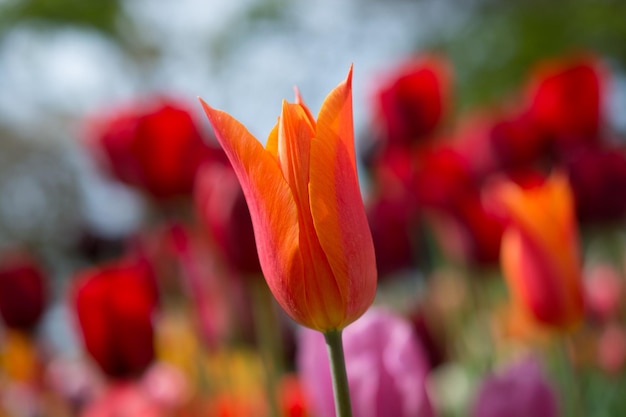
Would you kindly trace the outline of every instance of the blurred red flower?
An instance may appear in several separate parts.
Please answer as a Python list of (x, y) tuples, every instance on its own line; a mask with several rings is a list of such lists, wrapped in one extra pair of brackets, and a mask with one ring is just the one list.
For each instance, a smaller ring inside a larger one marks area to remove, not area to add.
[(375, 96), (376, 117), (381, 125), (388, 145), (405, 147), (432, 134), (438, 126), (443, 118), (448, 105), (448, 93), (450, 82), (449, 67), (443, 59), (431, 56), (412, 59), (403, 63), (390, 74), (381, 84)]
[(195, 201), (199, 217), (206, 228), (213, 242), (217, 244), (219, 251), (229, 266), (243, 275), (261, 276), (262, 274), (256, 246), (252, 222), (246, 201), (240, 184), (230, 164), (212, 164), (204, 167), (199, 172), (195, 190)]
[(90, 144), (108, 171), (119, 180), (140, 189), (159, 201), (192, 194), (197, 169), (207, 160), (221, 157), (221, 152), (205, 143), (203, 137), (190, 112), (184, 106), (169, 99), (165, 99), (145, 105), (138, 105), (117, 111), (91, 121), (88, 137)]
[(8, 328), (29, 331), (36, 326), (45, 310), (48, 299), (46, 280), (47, 278), (38, 263), (29, 255), (25, 253), (6, 253), (0, 261), (0, 315)]
[(460, 196), (476, 188), (477, 183), (471, 174), (469, 161), (458, 151), (449, 145), (441, 145), (420, 153), (415, 163), (416, 167), (413, 182), (416, 195), (419, 204), (424, 207), (442, 209), (452, 207)]
[(472, 174), (469, 160), (457, 150), (449, 146), (443, 145), (421, 155), (414, 179), (414, 184), (419, 205), (430, 215), (434, 215), (430, 219), (442, 247), (448, 254), (472, 265), (488, 265), (498, 262), (501, 237), (504, 229), (504, 219), (482, 202), (480, 181)]
[(533, 166), (542, 161), (547, 153), (547, 145), (546, 136), (540, 131), (531, 118), (527, 114), (523, 113), (504, 116), (494, 122), (489, 131), (489, 139), (494, 156), (497, 162), (497, 168), (507, 171), (523, 170)]
[(532, 78), (529, 89), (530, 95), (530, 115), (544, 132), (556, 142), (558, 150), (569, 150), (577, 144), (596, 142), (599, 136), (602, 122), (602, 89), (605, 82), (605, 76), (598, 61), (591, 57), (584, 56), (571, 58), (557, 59), (545, 62), (537, 68)]
[(414, 196), (405, 187), (386, 187), (382, 184), (374, 198), (365, 206), (376, 255), (376, 262), (379, 278), (384, 278), (396, 272), (401, 272), (417, 266), (417, 220), (418, 212)]
[(152, 363), (154, 356), (154, 333), (153, 318), (157, 305), (157, 295), (156, 284), (152, 269), (145, 259), (129, 259), (120, 260), (81, 272), (77, 275), (73, 295), (73, 299), (86, 350), (98, 364), (106, 375), (116, 378), (132, 377), (140, 374)]
[(577, 153), (577, 155), (569, 160), (566, 166), (575, 201), (577, 215), (579, 220), (584, 223), (616, 222), (623, 219), (626, 214), (626, 166), (626, 152), (620, 149), (602, 149), (596, 148)]

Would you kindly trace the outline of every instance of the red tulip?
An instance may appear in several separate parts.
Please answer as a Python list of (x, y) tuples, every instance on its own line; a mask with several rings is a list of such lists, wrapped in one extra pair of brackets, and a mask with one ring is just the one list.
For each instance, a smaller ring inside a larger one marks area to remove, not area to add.
[(515, 115), (499, 119), (492, 125), (489, 134), (490, 142), (499, 168), (508, 171), (519, 169), (525, 169), (534, 166), (544, 158), (546, 154), (546, 138), (533, 122), (533, 119), (524, 114), (522, 115)]
[(162, 200), (191, 195), (198, 167), (211, 158), (219, 157), (219, 153), (206, 144), (190, 112), (179, 104), (168, 100), (147, 105), (124, 109), (95, 121), (92, 127), (90, 141), (108, 169), (117, 179), (140, 189), (158, 200)]
[(417, 266), (416, 230), (417, 222), (417, 211), (414, 197), (403, 187), (386, 187), (382, 183), (380, 189), (374, 200), (368, 204), (367, 209), (368, 220), (373, 240), (376, 256), (376, 263), (380, 278), (397, 272), (401, 272)]
[(548, 135), (557, 141), (566, 150), (570, 150), (573, 145), (597, 141), (600, 132), (602, 121), (602, 90), (604, 82), (604, 75), (599, 64), (595, 59), (588, 57), (576, 58), (550, 61), (542, 64), (534, 74), (530, 89), (530, 115), (541, 129)]
[(626, 152), (619, 149), (588, 149), (572, 157), (567, 164), (567, 170), (575, 199), (577, 215), (580, 221), (584, 223), (598, 223), (615, 222), (624, 219), (626, 212), (626, 164)]
[(477, 183), (471, 175), (469, 161), (458, 151), (450, 146), (442, 145), (421, 153), (419, 159), (416, 163), (417, 168), (413, 179), (416, 196), (420, 205), (431, 208), (444, 209), (454, 205), (458, 197), (476, 188)]
[(47, 292), (46, 277), (38, 264), (28, 255), (20, 253), (14, 254), (5, 254), (0, 262), (0, 315), (7, 327), (22, 330), (31, 330), (36, 326), (45, 310), (48, 296)]
[(384, 132), (389, 144), (405, 146), (432, 134), (443, 118), (448, 104), (449, 71), (445, 62), (439, 58), (433, 57), (425, 57), (408, 61), (399, 66), (388, 78), (380, 88), (376, 95), (377, 115), (384, 128)]
[(73, 294), (76, 311), (86, 350), (98, 364), (107, 376), (122, 378), (138, 375), (150, 365), (154, 357), (154, 333), (153, 318), (157, 304), (156, 288), (152, 269), (145, 260), (125, 259), (81, 272), (77, 276)]
[(470, 173), (470, 163), (460, 152), (450, 146), (441, 146), (428, 153), (424, 153), (415, 177), (415, 186), (418, 202), (430, 213), (435, 213), (435, 228), (443, 233), (438, 234), (444, 250), (463, 261), (476, 265), (490, 264), (497, 262), (504, 220), (481, 202), (481, 190), (479, 181)]
[(240, 181), (250, 209), (261, 266), (270, 289), (282, 308), (298, 323), (323, 332), (340, 330), (360, 317), (372, 303), (375, 295), (377, 278), (374, 249), (360, 191), (355, 158), (352, 105), (351, 70), (347, 79), (328, 94), (316, 121), (299, 96), (294, 104), (284, 101), (278, 123), (270, 134), (265, 147), (231, 116), (202, 102), (207, 115)]
[(230, 165), (208, 165), (199, 172), (195, 193), (195, 200), (198, 212), (212, 239), (229, 265), (236, 271), (246, 275), (258, 275), (262, 274), (257, 252), (252, 222), (244, 194), (234, 171)]

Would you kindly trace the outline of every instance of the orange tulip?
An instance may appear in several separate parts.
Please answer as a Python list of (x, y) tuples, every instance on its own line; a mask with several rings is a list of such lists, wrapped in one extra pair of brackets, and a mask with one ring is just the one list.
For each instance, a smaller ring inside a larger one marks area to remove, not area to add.
[(322, 331), (339, 330), (359, 318), (371, 304), (375, 295), (377, 276), (373, 244), (360, 192), (355, 159), (352, 107), (351, 69), (345, 81), (340, 84), (326, 97), (316, 121), (296, 92), (296, 103), (283, 102), (281, 114), (264, 147), (236, 120), (226, 113), (212, 108), (201, 100), (204, 109), (240, 181), (250, 210), (260, 262), (269, 287), (282, 308), (296, 321), (305, 326)]
[(512, 183), (505, 184), (499, 192), (499, 199), (507, 210), (511, 218), (511, 224), (506, 230), (502, 240), (501, 253), (501, 265), (516, 307), (527, 316), (545, 325), (562, 329), (570, 329), (581, 321), (584, 310), (578, 240), (572, 192), (566, 177), (560, 174), (554, 174), (541, 185), (533, 188), (524, 189)]

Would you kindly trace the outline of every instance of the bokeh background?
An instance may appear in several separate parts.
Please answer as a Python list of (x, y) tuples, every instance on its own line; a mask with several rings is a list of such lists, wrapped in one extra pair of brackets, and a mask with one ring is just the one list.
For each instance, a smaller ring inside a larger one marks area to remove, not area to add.
[[(152, 228), (163, 213), (141, 190), (112, 178), (97, 165), (87, 145), (92, 120), (135, 102), (169, 96), (189, 109), (201, 132), (210, 142), (212, 132), (197, 101), (198, 96), (240, 120), (262, 141), (276, 122), (282, 98), (292, 100), (296, 85), (315, 114), (329, 90), (346, 76), (349, 66), (354, 63), (353, 89), (356, 141), (363, 173), (376, 145), (376, 95), (389, 73), (411, 57), (436, 56), (446, 61), (449, 81), (445, 115), (441, 117), (439, 131), (449, 132), (465, 115), (505, 103), (519, 96), (539, 63), (577, 54), (592, 54), (606, 74), (601, 99), (604, 128), (613, 146), (623, 149), (626, 127), (626, 2), (617, 0), (579, 0), (547, 2), (536, 0), (354, 0), (332, 1), (244, 0), (230, 1), (208, 0), (0, 0), (0, 253), (18, 250), (34, 256), (49, 280), (49, 302), (37, 331), (48, 352), (66, 358), (82, 357), (84, 351), (68, 296), (77, 272), (119, 256), (128, 246), (128, 241)], [(408, 288), (421, 287), (437, 262), (432, 252), (400, 273), (404, 278), (384, 283), (380, 302), (406, 303)], [(373, 194), (372, 176), (362, 175), (364, 198)], [(616, 181), (615, 194), (626, 194), (625, 181)], [(41, 415), (15, 406), (13, 415)], [(623, 240), (624, 221), (612, 229)]]

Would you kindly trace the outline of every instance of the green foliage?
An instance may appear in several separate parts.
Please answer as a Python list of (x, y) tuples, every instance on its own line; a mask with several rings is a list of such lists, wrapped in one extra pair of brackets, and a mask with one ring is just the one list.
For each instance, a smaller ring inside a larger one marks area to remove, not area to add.
[(571, 52), (592, 51), (607, 59), (611, 64), (626, 69), (626, 26), (623, 21), (626, 14), (626, 2), (613, 0), (584, 0), (547, 2), (539, 0), (483, 1), (478, 2), (463, 25), (446, 34), (434, 34), (429, 47), (442, 51), (450, 57), (455, 68), (457, 101), (462, 110), (499, 99), (515, 90), (525, 79), (530, 68), (541, 59)]
[(70, 25), (83, 26), (99, 30), (105, 33), (114, 33), (116, 21), (120, 7), (119, 0), (99, 0), (95, 1), (75, 0), (17, 0), (0, 4), (0, 33), (18, 24), (25, 22), (34, 22), (55, 25)]

